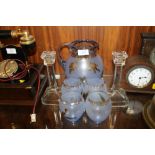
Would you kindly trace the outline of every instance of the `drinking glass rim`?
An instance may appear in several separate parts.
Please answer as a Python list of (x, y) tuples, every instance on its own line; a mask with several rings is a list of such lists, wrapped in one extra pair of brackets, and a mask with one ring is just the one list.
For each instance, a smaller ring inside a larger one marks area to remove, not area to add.
[[(67, 78), (69, 79), (65, 79), (63, 82), (63, 86), (72, 87), (76, 87), (81, 85), (81, 83), (80, 79), (76, 78)], [(71, 83), (69, 83), (69, 80), (76, 80), (75, 84)], [(67, 82), (68, 82), (68, 83), (67, 84)]]
[[(67, 92), (63, 94), (61, 95), (63, 96), (61, 96), (59, 101), (65, 104), (71, 104), (71, 103), (78, 104), (82, 102), (83, 102), (83, 98), (81, 94), (80, 93), (75, 91), (70, 91), (72, 92)], [(67, 98), (67, 99), (73, 97), (73, 95), (74, 93), (75, 101), (73, 101), (69, 102), (61, 98), (67, 97), (66, 96), (68, 93), (69, 95)], [(72, 104), (72, 105), (73, 105), (74, 104)]]

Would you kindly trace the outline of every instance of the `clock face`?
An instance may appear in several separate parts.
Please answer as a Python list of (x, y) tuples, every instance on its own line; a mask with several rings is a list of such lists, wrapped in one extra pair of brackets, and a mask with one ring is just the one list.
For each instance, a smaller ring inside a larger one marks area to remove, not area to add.
[(127, 80), (130, 85), (137, 88), (144, 88), (148, 86), (153, 80), (154, 74), (153, 70), (149, 67), (145, 66), (135, 66), (133, 67), (128, 71), (127, 76)]

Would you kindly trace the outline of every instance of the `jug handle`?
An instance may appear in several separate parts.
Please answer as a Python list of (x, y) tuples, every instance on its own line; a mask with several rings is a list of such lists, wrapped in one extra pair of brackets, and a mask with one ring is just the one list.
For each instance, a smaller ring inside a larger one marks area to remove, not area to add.
[(65, 43), (60, 47), (58, 49), (58, 61), (65, 71), (66, 63), (66, 61), (62, 58), (61, 53), (63, 48), (68, 48), (69, 50), (69, 47), (70, 43)]
[(78, 50), (75, 45), (78, 43), (85, 42), (91, 43), (91, 44), (95, 46), (90, 50), (100, 49), (99, 48), (99, 46), (97, 42), (93, 40), (75, 40), (75, 41), (67, 43), (65, 43), (60, 47), (58, 49), (58, 60), (60, 64), (63, 68), (65, 71), (66, 65), (66, 61), (64, 60), (63, 59), (61, 55), (62, 49), (64, 48), (68, 48), (68, 51), (70, 49), (74, 50), (72, 49), (77, 50)]

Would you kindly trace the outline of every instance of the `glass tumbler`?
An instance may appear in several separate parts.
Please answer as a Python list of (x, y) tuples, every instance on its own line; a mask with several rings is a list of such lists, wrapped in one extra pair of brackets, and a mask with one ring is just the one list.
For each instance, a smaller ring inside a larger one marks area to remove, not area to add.
[(112, 106), (111, 101), (107, 93), (107, 92), (102, 91), (102, 92), (97, 91), (95, 92), (90, 92), (87, 97), (86, 102), (86, 113), (90, 119), (96, 123), (97, 124), (101, 123), (102, 122), (107, 119), (107, 118), (111, 112)]
[(90, 92), (97, 91), (107, 91), (107, 88), (105, 83), (103, 79), (99, 78), (88, 78), (90, 79), (86, 79), (86, 81), (84, 85), (83, 92), (87, 94)]
[(73, 123), (79, 120), (83, 114), (85, 110), (85, 103), (84, 103), (82, 95), (78, 92), (73, 91), (69, 91), (63, 94), (62, 95), (59, 102), (59, 108), (61, 112), (62, 113), (63, 113), (65, 118), (71, 122), (73, 122)]
[(61, 90), (62, 94), (63, 94), (69, 91), (75, 91), (81, 93), (82, 91), (82, 85), (80, 79), (74, 78), (68, 78), (64, 80), (62, 86), (61, 85)]

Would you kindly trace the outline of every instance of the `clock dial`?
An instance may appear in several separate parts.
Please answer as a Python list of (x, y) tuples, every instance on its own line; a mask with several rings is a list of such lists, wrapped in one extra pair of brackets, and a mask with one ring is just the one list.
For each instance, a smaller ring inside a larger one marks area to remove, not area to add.
[(138, 66), (131, 68), (128, 72), (127, 77), (128, 83), (134, 87), (141, 88), (147, 87), (152, 81), (153, 77), (153, 73), (151, 69), (151, 68), (144, 66)]

